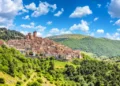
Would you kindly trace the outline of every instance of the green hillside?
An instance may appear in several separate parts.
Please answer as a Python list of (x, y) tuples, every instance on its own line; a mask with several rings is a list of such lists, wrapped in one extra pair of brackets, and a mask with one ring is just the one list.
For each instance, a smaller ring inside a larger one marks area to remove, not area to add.
[(6, 40), (13, 39), (19, 39), (24, 38), (24, 35), (21, 33), (17, 31), (13, 30), (9, 30), (5, 28), (0, 28), (0, 39)]
[(92, 58), (87, 55), (83, 53), (82, 55), (83, 59), (74, 59), (70, 61), (61, 61), (57, 60), (53, 57), (47, 58), (40, 58), (42, 59), (36, 58), (31, 58), (23, 56), (20, 52), (12, 48), (9, 48), (5, 46), (0, 46), (0, 86), (120, 86), (120, 64), (118, 61), (117, 63), (113, 62), (106, 61), (106, 62)]
[(74, 34), (72, 35), (68, 34), (70, 35), (64, 35), (49, 37), (51, 39), (55, 41), (63, 44), (73, 49), (78, 49), (82, 51), (89, 52), (96, 54), (98, 56), (107, 56), (111, 57), (116, 56), (120, 56), (120, 41), (116, 40), (112, 40), (104, 38), (96, 38), (88, 36), (80, 35), (76, 34), (78, 35)]

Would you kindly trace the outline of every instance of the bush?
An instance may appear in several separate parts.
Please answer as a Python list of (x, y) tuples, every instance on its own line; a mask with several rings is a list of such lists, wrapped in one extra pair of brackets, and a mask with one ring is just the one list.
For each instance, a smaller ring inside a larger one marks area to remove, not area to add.
[(18, 81), (17, 80), (16, 86), (21, 86), (22, 82)]
[(39, 79), (36, 80), (40, 83), (43, 83), (42, 79), (41, 78)]
[(5, 82), (4, 78), (0, 78), (0, 83), (2, 84), (6, 83)]
[(29, 82), (27, 86), (42, 86), (40, 83), (36, 82), (31, 82), (30, 84)]

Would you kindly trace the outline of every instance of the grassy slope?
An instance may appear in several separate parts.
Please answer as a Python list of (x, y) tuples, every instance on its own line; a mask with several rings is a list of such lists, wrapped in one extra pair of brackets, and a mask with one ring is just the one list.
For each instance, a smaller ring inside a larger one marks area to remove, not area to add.
[[(13, 86), (15, 86), (18, 79), (17, 78), (13, 78), (13, 77), (5, 73), (1, 72), (0, 73), (0, 78), (4, 78), (5, 80), (6, 85)], [(1, 86), (1, 83), (0, 85)], [(3, 86), (4, 86), (4, 85), (3, 84)]]
[[(0, 86), (7, 86), (5, 85), (10, 86), (15, 86), (18, 80), (19, 82), (19, 80), (17, 77), (15, 78), (5, 73), (1, 72), (0, 73), (0, 78), (4, 78), (5, 79), (5, 83), (7, 84), (2, 85), (4, 84), (0, 84)], [(31, 75), (31, 76), (27, 81), (22, 84), (22, 86), (27, 86), (28, 83), (34, 81), (38, 78), (39, 78), (35, 72), (34, 71)], [(42, 76), (42, 80), (43, 80), (42, 86), (55, 86), (55, 85), (50, 83), (46, 78)]]
[(48, 37), (51, 39), (55, 41), (63, 44), (67, 46), (72, 48), (73, 49), (78, 49), (82, 51), (89, 52), (96, 54), (98, 56), (110, 56), (108, 57), (116, 56), (120, 56), (120, 41), (107, 39), (103, 38), (95, 38), (88, 36), (78, 35), (74, 35), (75, 34), (71, 35), (64, 35), (58, 36)]

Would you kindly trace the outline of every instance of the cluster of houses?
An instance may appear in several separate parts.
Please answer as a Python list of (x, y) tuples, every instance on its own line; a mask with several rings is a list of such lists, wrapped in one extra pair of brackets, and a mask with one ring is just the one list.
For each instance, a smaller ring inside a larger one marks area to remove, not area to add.
[(34, 34), (29, 33), (27, 34), (25, 39), (20, 39), (10, 40), (7, 42), (8, 46), (13, 47), (20, 51), (22, 53), (29, 56), (38, 56), (43, 57), (41, 56), (45, 57), (48, 57), (53, 56), (57, 58), (69, 59), (74, 58), (81, 58), (81, 55), (79, 50), (72, 50), (72, 49), (60, 44), (48, 39), (49, 38), (45, 38), (37, 37), (37, 32), (36, 31), (32, 33)]

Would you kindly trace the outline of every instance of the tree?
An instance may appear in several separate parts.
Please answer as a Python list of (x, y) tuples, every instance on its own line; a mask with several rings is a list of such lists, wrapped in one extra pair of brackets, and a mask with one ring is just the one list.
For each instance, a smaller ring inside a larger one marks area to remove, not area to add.
[(5, 82), (4, 78), (0, 78), (0, 83), (2, 84), (6, 83)]

